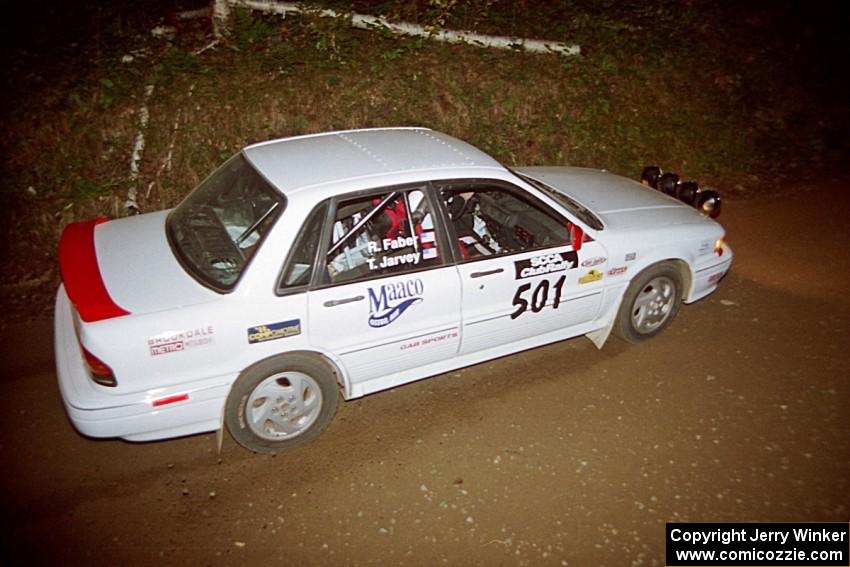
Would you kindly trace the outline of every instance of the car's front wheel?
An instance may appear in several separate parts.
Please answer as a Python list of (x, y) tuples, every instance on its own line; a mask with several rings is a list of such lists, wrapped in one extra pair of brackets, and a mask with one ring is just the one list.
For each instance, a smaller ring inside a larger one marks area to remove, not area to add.
[(677, 268), (669, 263), (661, 263), (649, 267), (635, 277), (625, 293), (614, 328), (614, 333), (627, 342), (637, 343), (657, 335), (672, 322), (679, 309), (682, 299), (682, 278)]
[(337, 384), (333, 372), (326, 363), (314, 356), (303, 354), (276, 356), (259, 362), (246, 369), (235, 382), (227, 399), (225, 409), (225, 423), (232, 437), (241, 445), (253, 451), (269, 453), (281, 452), (304, 444), (318, 436), (332, 420), (336, 410), (338, 398)]

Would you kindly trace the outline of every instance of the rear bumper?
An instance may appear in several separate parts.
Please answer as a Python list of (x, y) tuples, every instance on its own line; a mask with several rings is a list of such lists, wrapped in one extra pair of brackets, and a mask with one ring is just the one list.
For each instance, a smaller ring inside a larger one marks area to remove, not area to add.
[(692, 303), (701, 299), (715, 291), (719, 282), (728, 272), (731, 267), (734, 255), (730, 247), (724, 243), (723, 245), (723, 254), (714, 258), (709, 262), (703, 265), (698, 265), (693, 275), (693, 279), (690, 292), (685, 300), (686, 303)]
[[(128, 394), (112, 393), (110, 388), (95, 384), (90, 378), (77, 341), (72, 308), (64, 286), (60, 286), (56, 298), (54, 322), (54, 346), (58, 383), (66, 411), (74, 427), (83, 435), (100, 438), (118, 437), (133, 441), (156, 440), (216, 430), (220, 428), (223, 407), (230, 385), (235, 377), (221, 376), (194, 383)], [(158, 407), (153, 406), (153, 401), (183, 394), (189, 395), (186, 400)]]

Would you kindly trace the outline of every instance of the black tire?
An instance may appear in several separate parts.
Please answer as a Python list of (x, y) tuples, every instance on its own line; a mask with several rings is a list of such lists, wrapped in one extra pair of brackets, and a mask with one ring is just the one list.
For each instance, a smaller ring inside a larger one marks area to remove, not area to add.
[(225, 425), (236, 442), (249, 450), (265, 453), (277, 453), (303, 445), (318, 436), (332, 420), (336, 411), (338, 399), (338, 389), (333, 370), (330, 365), (317, 356), (306, 354), (293, 354), (273, 357), (259, 362), (245, 369), (233, 384), (225, 406)]
[(624, 295), (613, 330), (617, 336), (629, 343), (638, 343), (655, 336), (668, 326), (676, 316), (682, 301), (682, 278), (677, 268), (669, 263), (660, 263), (647, 268), (634, 278)]

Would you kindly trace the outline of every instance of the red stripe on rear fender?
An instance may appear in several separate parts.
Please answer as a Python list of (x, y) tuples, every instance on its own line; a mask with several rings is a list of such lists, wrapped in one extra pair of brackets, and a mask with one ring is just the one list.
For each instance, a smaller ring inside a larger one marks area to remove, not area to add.
[(94, 240), (94, 232), (96, 225), (107, 222), (106, 217), (93, 220), (73, 223), (66, 226), (60, 239), (59, 248), (60, 271), (68, 296), (77, 309), (81, 318), (87, 322), (92, 322), (130, 314), (114, 302), (107, 290), (98, 265)]

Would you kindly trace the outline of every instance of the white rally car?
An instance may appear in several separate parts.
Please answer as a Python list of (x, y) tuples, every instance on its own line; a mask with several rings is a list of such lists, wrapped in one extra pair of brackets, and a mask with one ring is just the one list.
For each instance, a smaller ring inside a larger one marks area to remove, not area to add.
[(115, 220), (101, 219), (67, 225), (59, 245), (62, 280), (55, 306), (55, 347), (59, 385), (70, 420), (83, 435), (142, 441), (227, 429), (238, 443), (254, 451), (274, 452), (297, 446), (317, 436), (332, 421), (339, 396), (350, 399), (533, 347), (585, 334), (600, 348), (611, 331), (632, 343), (655, 335), (670, 323), (682, 302), (691, 303), (713, 292), (733, 260), (720, 224), (674, 198), (630, 180), (598, 170), (567, 167), (506, 168), (480, 150), (447, 135), (418, 127), (337, 132), (289, 138), (249, 146), (222, 165), (174, 209)]

